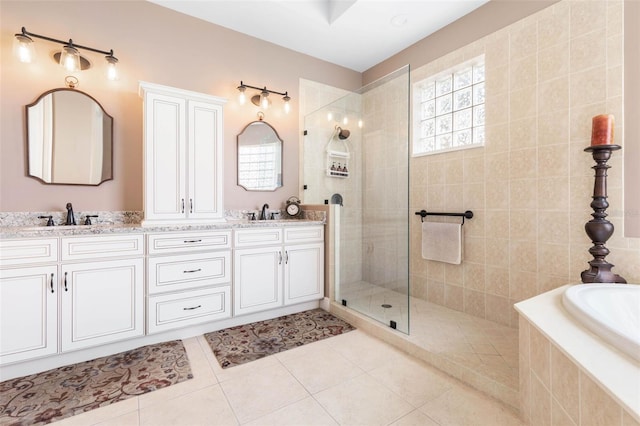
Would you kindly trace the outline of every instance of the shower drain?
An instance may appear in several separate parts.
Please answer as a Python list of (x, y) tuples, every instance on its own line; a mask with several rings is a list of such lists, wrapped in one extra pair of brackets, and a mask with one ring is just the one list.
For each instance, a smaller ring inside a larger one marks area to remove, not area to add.
[(386, 308), (390, 308), (393, 306), (390, 304), (382, 304), (381, 307)]

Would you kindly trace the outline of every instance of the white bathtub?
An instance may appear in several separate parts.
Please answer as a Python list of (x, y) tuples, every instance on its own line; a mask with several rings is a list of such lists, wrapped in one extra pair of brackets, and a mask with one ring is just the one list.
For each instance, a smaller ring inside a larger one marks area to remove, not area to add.
[(640, 285), (630, 284), (580, 284), (569, 287), (563, 294), (563, 304), (566, 309), (587, 328), (607, 342), (636, 360), (640, 362)]

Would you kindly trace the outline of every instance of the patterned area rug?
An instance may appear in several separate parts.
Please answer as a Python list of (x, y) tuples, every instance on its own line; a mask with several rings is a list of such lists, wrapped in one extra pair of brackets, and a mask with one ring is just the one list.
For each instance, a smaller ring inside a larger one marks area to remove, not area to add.
[(59, 368), (36, 374), (6, 381), (0, 383), (0, 425), (30, 425), (45, 424), (162, 388), (193, 378), (186, 352), (181, 341), (177, 340), (139, 348), (114, 355)]
[(321, 309), (316, 309), (268, 320), (229, 328), (206, 334), (206, 339), (223, 369), (249, 362), (280, 352), (350, 331), (355, 329), (351, 325), (327, 312)]

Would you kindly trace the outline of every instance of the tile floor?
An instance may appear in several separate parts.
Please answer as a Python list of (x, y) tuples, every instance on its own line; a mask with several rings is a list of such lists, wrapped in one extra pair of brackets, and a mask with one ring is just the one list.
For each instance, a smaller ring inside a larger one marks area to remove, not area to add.
[(184, 340), (195, 379), (54, 423), (58, 425), (329, 425), (521, 425), (519, 418), (502, 404), (359, 330), (310, 344), (253, 362), (223, 370), (219, 366), (203, 336)]
[[(410, 329), (409, 340), (433, 353), (446, 355), (447, 359), (474, 370), (478, 373), (515, 391), (518, 391), (518, 333), (516, 329), (412, 297), (407, 302), (407, 295), (361, 281), (342, 285), (340, 296), (348, 301), (348, 306), (385, 324), (392, 320), (397, 322), (399, 330), (405, 332)], [(392, 308), (382, 308), (382, 304), (391, 304)], [(409, 311), (407, 304), (411, 303)]]

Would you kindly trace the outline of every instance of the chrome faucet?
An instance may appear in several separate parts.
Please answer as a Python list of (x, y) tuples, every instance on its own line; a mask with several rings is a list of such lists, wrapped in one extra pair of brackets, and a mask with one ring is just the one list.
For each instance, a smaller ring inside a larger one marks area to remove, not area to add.
[(74, 216), (72, 204), (67, 202), (66, 206), (67, 212), (66, 225), (76, 225), (76, 221)]
[(267, 209), (269, 208), (269, 205), (265, 203), (262, 207), (261, 212), (259, 219), (260, 220), (265, 220), (267, 219), (266, 210)]

